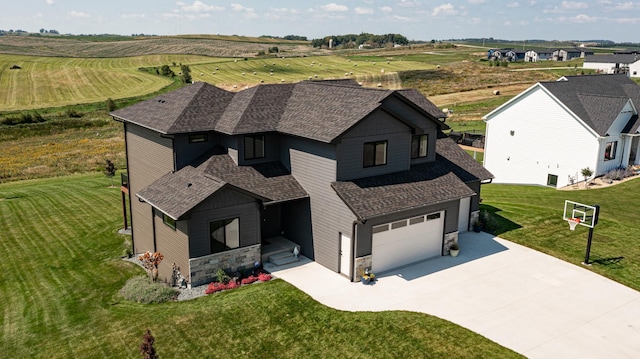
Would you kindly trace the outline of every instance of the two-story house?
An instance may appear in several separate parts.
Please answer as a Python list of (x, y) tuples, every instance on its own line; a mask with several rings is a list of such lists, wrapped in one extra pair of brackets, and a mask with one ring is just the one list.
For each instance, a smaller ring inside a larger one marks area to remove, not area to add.
[(112, 117), (124, 124), (134, 252), (159, 251), (166, 256), (159, 269), (160, 277), (170, 281), (175, 266), (192, 286), (213, 280), (217, 268), (234, 271), (251, 268), (262, 260), (261, 253), (270, 243), (271, 238), (285, 238), (297, 245), (301, 254), (354, 281), (366, 267), (378, 272), (447, 253), (459, 231), (466, 231), (473, 216), (477, 216), (481, 183), (492, 178), (491, 174), (441, 132), (447, 128), (441, 111), (416, 90), (388, 90), (364, 88), (353, 81), (306, 81), (294, 84), (261, 85), (233, 93), (206, 83), (197, 83), (113, 112)]

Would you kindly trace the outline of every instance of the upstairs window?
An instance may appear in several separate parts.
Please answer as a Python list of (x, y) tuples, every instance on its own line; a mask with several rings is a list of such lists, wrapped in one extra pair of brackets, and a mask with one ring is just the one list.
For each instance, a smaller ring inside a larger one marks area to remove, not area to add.
[(424, 134), (422, 135), (416, 135), (412, 136), (411, 151), (411, 158), (413, 159), (427, 157), (428, 151), (427, 152), (428, 140), (428, 135)]
[(189, 134), (188, 137), (188, 143), (198, 143), (207, 142), (207, 134), (205, 133), (199, 133), (195, 134)]
[(264, 144), (265, 140), (264, 135), (249, 135), (244, 137), (244, 156), (245, 160), (264, 158), (265, 156)]
[(375, 142), (370, 142), (364, 143), (363, 156), (363, 166), (368, 167), (386, 165), (387, 161), (387, 141), (377, 141)]
[(615, 159), (616, 155), (617, 143), (617, 141), (614, 141), (606, 143), (605, 149), (604, 158), (605, 161)]

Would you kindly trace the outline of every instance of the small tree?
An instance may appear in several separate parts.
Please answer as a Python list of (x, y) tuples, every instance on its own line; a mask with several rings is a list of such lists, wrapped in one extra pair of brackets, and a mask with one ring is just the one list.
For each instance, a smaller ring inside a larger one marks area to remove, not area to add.
[(116, 106), (114, 102), (111, 98), (108, 98), (106, 101), (106, 106), (108, 111), (110, 112), (115, 110), (116, 108)]
[(152, 281), (156, 281), (158, 277), (158, 265), (160, 264), (164, 257), (160, 252), (151, 253), (148, 251), (143, 254), (139, 255), (138, 259), (142, 262), (143, 267), (146, 269), (148, 274)]
[(186, 84), (188, 84), (192, 82), (192, 78), (190, 73), (190, 69), (188, 65), (182, 65), (180, 66), (181, 70), (183, 79)]
[(113, 188), (113, 179), (116, 173), (116, 168), (114, 164), (108, 159), (107, 158), (106, 163), (104, 174), (111, 179), (111, 185)]
[(162, 65), (160, 69), (160, 73), (162, 76), (173, 77), (174, 75), (173, 71), (171, 69), (168, 65)]
[(143, 341), (140, 347), (140, 352), (144, 359), (157, 359), (158, 357), (155, 350), (153, 346), (155, 340), (148, 328), (143, 337)]
[(581, 173), (585, 180), (585, 188), (587, 188), (588, 184), (588, 179), (593, 175), (593, 171), (588, 167), (581, 169)]

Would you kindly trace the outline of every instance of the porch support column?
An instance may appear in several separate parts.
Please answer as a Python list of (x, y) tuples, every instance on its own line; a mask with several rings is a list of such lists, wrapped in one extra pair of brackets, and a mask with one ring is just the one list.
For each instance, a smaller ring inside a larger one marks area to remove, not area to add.
[(626, 168), (630, 165), (629, 161), (631, 149), (631, 146), (633, 138), (632, 136), (623, 136), (624, 142), (624, 149), (622, 163), (621, 162), (622, 167)]

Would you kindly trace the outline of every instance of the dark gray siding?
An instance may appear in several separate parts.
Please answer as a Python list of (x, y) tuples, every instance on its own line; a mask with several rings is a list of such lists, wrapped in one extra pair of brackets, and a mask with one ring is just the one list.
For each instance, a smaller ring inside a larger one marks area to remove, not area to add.
[(174, 145), (176, 161), (176, 170), (178, 170), (194, 161), (196, 159), (219, 143), (218, 135), (211, 132), (207, 132), (207, 142), (191, 143), (188, 142), (189, 134), (177, 134), (174, 138)]
[(313, 260), (315, 258), (314, 253), (310, 200), (308, 198), (300, 200), (286, 203), (281, 205), (282, 228), (285, 237), (294, 242), (300, 245), (302, 255)]
[(475, 211), (479, 210), (480, 200), (481, 183), (478, 181), (474, 181), (476, 182), (471, 182), (467, 183), (467, 187), (468, 185), (473, 191), (477, 193), (477, 195), (471, 197), (471, 201), (470, 208), (471, 211)]
[(159, 278), (167, 281), (171, 279), (172, 271), (172, 265), (174, 262), (181, 272), (186, 274), (189, 270), (188, 241), (188, 234), (187, 221), (176, 221), (176, 229), (171, 228), (164, 223), (162, 213), (156, 210), (154, 218), (155, 222), (156, 239), (157, 251), (161, 252), (167, 260), (162, 261), (159, 266)]
[(264, 133), (265, 139), (264, 149), (265, 151), (265, 157), (260, 159), (245, 160), (244, 147), (244, 137), (246, 136), (240, 135), (236, 136), (237, 140), (238, 155), (237, 156), (239, 165), (249, 165), (261, 163), (270, 162), (276, 161), (280, 159), (280, 136), (275, 133)]
[(289, 137), (283, 137), (282, 149), (288, 149), (287, 153), (283, 154), (283, 162), (290, 167), (293, 175), (307, 192), (310, 196), (310, 201), (314, 255), (315, 261), (328, 268), (337, 272), (339, 268), (339, 232), (350, 236), (355, 216), (339, 198), (330, 185), (336, 178), (335, 146), (329, 144)]
[(234, 218), (239, 218), (240, 232), (240, 246), (246, 246), (260, 243), (260, 203), (255, 199), (230, 189), (223, 189), (198, 205), (189, 214), (189, 257), (194, 258), (206, 255), (211, 254), (210, 242), (209, 223), (213, 221)]
[(356, 257), (370, 255), (372, 250), (372, 227), (378, 225), (396, 221), (417, 216), (441, 211), (445, 211), (444, 233), (448, 233), (457, 231), (458, 226), (459, 204), (459, 200), (439, 204), (410, 210), (402, 212), (374, 218), (369, 220), (364, 224), (359, 224), (357, 228)]
[[(337, 169), (337, 180), (341, 181), (402, 171), (409, 169), (410, 163), (411, 128), (401, 122), (384, 111), (378, 110), (341, 136), (337, 149), (338, 164)], [(363, 147), (365, 142), (388, 140), (387, 155), (387, 165), (363, 168)]]
[(174, 170), (174, 163), (172, 145), (172, 139), (161, 137), (159, 133), (133, 124), (125, 123), (125, 137), (127, 144), (127, 157), (129, 181), (129, 187), (131, 195), (131, 215), (135, 252), (154, 251), (153, 242), (152, 215), (152, 209), (148, 204), (139, 202), (135, 194), (162, 176)]

